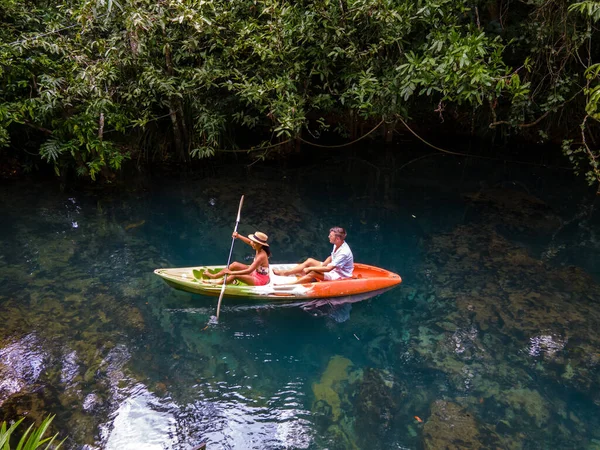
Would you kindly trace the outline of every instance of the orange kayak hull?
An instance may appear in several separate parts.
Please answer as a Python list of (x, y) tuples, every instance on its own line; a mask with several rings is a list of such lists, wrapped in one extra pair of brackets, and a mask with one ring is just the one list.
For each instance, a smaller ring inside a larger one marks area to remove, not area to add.
[[(364, 264), (356, 263), (352, 278), (301, 284), (286, 284), (297, 279), (293, 276), (287, 277), (274, 275), (271, 269), (280, 269), (285, 270), (295, 266), (292, 264), (279, 264), (271, 265), (270, 283), (264, 286), (234, 285), (227, 285), (225, 289), (225, 296), (246, 299), (283, 301), (334, 298), (356, 298), (365, 299), (379, 294), (393, 288), (402, 282), (401, 277), (397, 274), (381, 268)], [(219, 296), (221, 291), (221, 284), (210, 284), (205, 280), (196, 278), (198, 272), (206, 270), (215, 271), (220, 270), (224, 266), (202, 266), (195, 267), (164, 269), (157, 269), (153, 272), (161, 277), (167, 284), (176, 289), (198, 294), (213, 296)]]

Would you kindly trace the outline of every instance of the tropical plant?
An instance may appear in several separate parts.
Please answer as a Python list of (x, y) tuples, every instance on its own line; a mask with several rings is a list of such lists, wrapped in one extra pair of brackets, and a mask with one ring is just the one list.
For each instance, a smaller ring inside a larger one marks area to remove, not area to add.
[[(47, 431), (54, 417), (50, 416), (44, 419), (39, 426), (31, 424), (23, 434), (17, 444), (14, 448), (18, 450), (34, 450), (43, 447), (46, 449), (59, 449), (64, 441), (59, 442), (55, 442), (58, 434), (45, 438), (43, 436)], [(7, 425), (4, 421), (0, 426), (0, 449), (5, 450), (11, 450), (10, 440), (12, 435), (24, 419), (23, 418), (13, 423), (7, 430)]]

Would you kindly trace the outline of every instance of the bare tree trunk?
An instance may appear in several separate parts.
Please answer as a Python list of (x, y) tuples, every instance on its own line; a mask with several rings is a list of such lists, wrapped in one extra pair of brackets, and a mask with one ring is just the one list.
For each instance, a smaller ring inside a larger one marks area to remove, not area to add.
[(104, 117), (104, 113), (100, 113), (99, 122), (98, 138), (102, 141), (103, 137), (104, 127), (105, 120)]
[(176, 152), (177, 156), (180, 161), (186, 161), (184, 150), (184, 146), (182, 140), (181, 132), (178, 121), (177, 111), (172, 102), (170, 102), (169, 111), (170, 116), (173, 128), (173, 133)]
[(390, 143), (393, 142), (393, 134), (395, 126), (395, 124), (391, 123), (384, 123), (383, 131), (384, 137), (386, 143)]

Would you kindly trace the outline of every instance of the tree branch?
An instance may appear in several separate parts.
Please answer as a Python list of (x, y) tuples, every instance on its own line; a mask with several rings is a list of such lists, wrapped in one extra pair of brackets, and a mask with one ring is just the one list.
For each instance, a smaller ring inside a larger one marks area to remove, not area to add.
[[(549, 110), (533, 122), (525, 124), (521, 124), (515, 125), (516, 127), (523, 128), (533, 127), (543, 120), (546, 116), (548, 116), (551, 111), (552, 110)], [(506, 124), (506, 125), (510, 125), (512, 124), (508, 121), (495, 121), (497, 122), (492, 122), (489, 126), (490, 128), (494, 128), (499, 125)]]
[[(495, 121), (489, 124), (489, 128), (494, 128), (499, 125), (511, 125), (520, 128), (527, 128), (532, 127), (538, 124), (552, 112), (556, 112), (559, 109), (564, 107), (568, 103), (575, 99), (581, 92), (577, 92), (577, 93), (557, 107), (551, 110), (549, 110), (533, 122), (522, 124), (513, 125), (508, 121)], [(493, 115), (495, 119), (495, 112)]]
[(53, 131), (39, 126), (34, 124), (27, 120), (24, 120), (24, 124), (30, 127), (49, 135), (53, 134)]

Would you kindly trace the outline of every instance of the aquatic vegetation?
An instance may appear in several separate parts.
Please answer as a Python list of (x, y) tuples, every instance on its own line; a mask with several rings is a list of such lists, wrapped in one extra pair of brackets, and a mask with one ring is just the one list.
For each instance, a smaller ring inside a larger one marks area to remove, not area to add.
[(341, 384), (349, 380), (348, 368), (353, 364), (349, 359), (336, 355), (331, 358), (318, 383), (313, 383), (312, 388), (315, 399), (313, 405), (313, 409), (323, 410), (323, 406), (327, 407), (325, 409), (331, 417), (334, 422), (338, 421), (342, 414), (342, 399), (340, 396), (343, 391)]
[(345, 449), (356, 450), (360, 449), (352, 437), (352, 423), (348, 423), (343, 418), (342, 421), (337, 423), (332, 424), (326, 429), (327, 443), (330, 448), (343, 450)]
[(522, 448), (522, 435), (517, 436), (514, 440), (510, 437), (502, 436), (498, 433), (495, 426), (484, 423), (472, 412), (471, 408), (446, 400), (436, 400), (431, 406), (430, 414), (423, 427), (423, 448), (428, 449), (489, 449), (504, 448), (516, 450)]
[(395, 330), (391, 330), (385, 330), (385, 333), (376, 335), (375, 337), (369, 340), (367, 351), (368, 356), (371, 363), (378, 367), (387, 367), (391, 362), (391, 356), (395, 353), (397, 345), (403, 341), (397, 337)]
[(526, 420), (527, 415), (537, 427), (543, 426), (548, 420), (550, 416), (549, 409), (547, 404), (538, 391), (526, 388), (514, 388), (500, 393), (498, 400), (507, 404), (512, 410), (510, 414), (518, 415), (519, 420)]
[(380, 448), (380, 444), (372, 441), (372, 435), (377, 435), (382, 441), (386, 440), (385, 436), (391, 436), (397, 432), (396, 425), (401, 405), (407, 396), (406, 387), (389, 370), (372, 368), (357, 368), (346, 358), (337, 355), (331, 358), (318, 383), (313, 383), (312, 388), (314, 397), (313, 411), (321, 415), (324, 422), (328, 424), (325, 435), (330, 443), (336, 442), (333, 448)]

